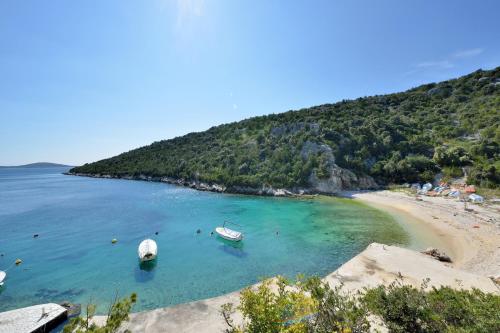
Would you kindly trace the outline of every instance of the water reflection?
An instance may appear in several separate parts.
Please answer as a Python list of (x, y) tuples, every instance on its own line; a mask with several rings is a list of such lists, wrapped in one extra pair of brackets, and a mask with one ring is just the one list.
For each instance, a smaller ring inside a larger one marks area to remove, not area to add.
[(155, 273), (155, 268), (157, 265), (157, 258), (154, 258), (156, 259), (149, 261), (141, 262), (140, 261), (138, 266), (136, 266), (135, 273), (135, 280), (142, 283), (150, 281), (154, 279)]
[(146, 271), (149, 272), (153, 271), (157, 264), (157, 258), (156, 258), (153, 260), (140, 262), (139, 265), (140, 270)]
[(239, 258), (243, 258), (248, 256), (248, 253), (244, 251), (244, 244), (242, 241), (236, 242), (227, 240), (222, 238), (218, 236), (216, 239), (222, 244), (220, 245), (219, 245), (218, 249), (226, 253)]

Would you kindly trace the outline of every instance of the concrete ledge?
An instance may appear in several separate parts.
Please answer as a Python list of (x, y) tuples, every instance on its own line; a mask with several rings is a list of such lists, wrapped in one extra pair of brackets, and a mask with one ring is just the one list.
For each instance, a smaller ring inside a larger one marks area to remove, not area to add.
[(31, 333), (48, 332), (67, 318), (67, 310), (63, 307), (54, 303), (47, 303), (23, 308), (0, 313), (0, 333)]

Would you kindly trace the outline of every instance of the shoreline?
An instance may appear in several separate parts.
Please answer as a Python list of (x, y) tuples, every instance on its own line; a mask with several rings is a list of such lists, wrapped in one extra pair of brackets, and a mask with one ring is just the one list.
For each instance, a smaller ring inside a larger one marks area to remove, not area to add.
[[(227, 194), (236, 194), (247, 195), (266, 196), (298, 198), (306, 197), (312, 197), (320, 195), (331, 196), (337, 196), (342, 191), (324, 192), (318, 191), (313, 189), (304, 187), (288, 188), (275, 188), (269, 185), (262, 185), (259, 187), (253, 187), (245, 185), (234, 185), (228, 186), (215, 183), (209, 183), (197, 180), (172, 178), (167, 176), (147, 176), (142, 174), (138, 176), (125, 175), (121, 176), (105, 174), (94, 174), (82, 173), (64, 172), (63, 175), (83, 177), (109, 179), (118, 179), (140, 181), (164, 183), (176, 186), (194, 189), (199, 191), (212, 192)], [(374, 190), (382, 188), (378, 187), (376, 188), (370, 188), (365, 190)]]

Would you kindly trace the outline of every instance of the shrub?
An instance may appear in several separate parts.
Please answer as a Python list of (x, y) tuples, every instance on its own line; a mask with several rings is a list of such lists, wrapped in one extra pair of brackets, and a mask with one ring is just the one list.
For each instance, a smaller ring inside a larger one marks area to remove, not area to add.
[(395, 154), (391, 158), (385, 165), (383, 168), (383, 176), (393, 182), (397, 183), (421, 181), (429, 181), (433, 179), (436, 172), (437, 172), (438, 168), (434, 161), (422, 155), (410, 156), (403, 158), (401, 158), (399, 154)]
[(371, 311), (381, 317), (391, 332), (400, 333), (423, 332), (444, 332), (445, 324), (438, 320), (436, 316), (428, 306), (425, 294), (423, 291), (407, 285), (400, 285), (395, 283), (387, 287), (382, 286), (368, 291), (364, 298), (364, 302)]
[(441, 146), (441, 147), (436, 148), (434, 154), (433, 158), (439, 165), (444, 166), (463, 166), (471, 164), (471, 158), (468, 152), (462, 147), (452, 147), (450, 148)]
[[(272, 280), (266, 280), (255, 289), (247, 288), (240, 294), (241, 305), (234, 309), (232, 304), (223, 305), (221, 313), (229, 327), (225, 332), (238, 333), (299, 333), (316, 332), (321, 333), (368, 332), (370, 326), (367, 319), (368, 313), (366, 309), (362, 308), (353, 296), (340, 293), (340, 288), (332, 289), (318, 278), (300, 279), (293, 288), (286, 279), (279, 277), (276, 282), (276, 288), (273, 288)], [(241, 327), (234, 324), (231, 316), (235, 309), (240, 310), (247, 324)]]
[(484, 293), (477, 289), (469, 290), (456, 290), (448, 287), (434, 288), (426, 293), (425, 289), (426, 281), (420, 289), (398, 283), (394, 283), (386, 287), (382, 286), (368, 291), (364, 297), (364, 302), (370, 311), (382, 317), (390, 332), (474, 332), (480, 333), (495, 332), (500, 332), (500, 296)]
[[(484, 293), (476, 289), (470, 290), (455, 290), (447, 287), (433, 288), (429, 291), (426, 290), (428, 281), (424, 281), (419, 289), (397, 281), (389, 285), (365, 290), (353, 295), (345, 292), (339, 287), (332, 289), (318, 278), (300, 279), (293, 288), (286, 280), (280, 277), (274, 290), (270, 280), (265, 281), (256, 289), (246, 288), (241, 295), (241, 305), (235, 308), (230, 304), (225, 304), (220, 311), (229, 327), (225, 332), (238, 333), (295, 333), (370, 332), (369, 317), (378, 316), (389, 330), (396, 333), (473, 332), (481, 333), (500, 332), (500, 296)], [(235, 325), (231, 317), (235, 310), (241, 311), (246, 322), (244, 326)]]
[(271, 289), (271, 284), (274, 280), (265, 280), (258, 286), (256, 290), (249, 288), (244, 289), (241, 294), (241, 304), (237, 309), (241, 311), (243, 315), (248, 321), (248, 325), (244, 328), (235, 326), (231, 319), (231, 315), (233, 308), (231, 304), (225, 304), (221, 311), (223, 316), (230, 327), (226, 332), (241, 332), (256, 333), (267, 332), (271, 333), (276, 332), (306, 332), (304, 324), (300, 322), (293, 321), (311, 312), (313, 304), (311, 299), (306, 296), (303, 292), (288, 289), (289, 284), (283, 277), (278, 277), (276, 281), (277, 293)]
[(469, 173), (467, 179), (469, 183), (478, 185), (482, 187), (491, 188), (495, 188), (500, 181), (500, 176), (497, 169), (494, 165), (486, 165), (478, 164), (469, 169)]
[(76, 317), (70, 320), (70, 322), (64, 327), (63, 332), (66, 333), (112, 333), (117, 332), (122, 323), (129, 319), (129, 314), (133, 305), (136, 304), (137, 296), (134, 292), (130, 297), (120, 300), (116, 300), (110, 305), (106, 322), (104, 326), (99, 326), (92, 322), (92, 319), (95, 313), (96, 308), (96, 304), (87, 304), (86, 311), (85, 317)]
[(447, 178), (447, 179), (458, 178), (463, 176), (463, 172), (461, 167), (456, 167), (450, 166), (452, 167), (445, 167), (442, 169), (443, 175), (443, 176)]
[(304, 291), (311, 297), (315, 305), (314, 310), (314, 315), (310, 317), (306, 323), (309, 332), (325, 333), (336, 332), (369, 332), (370, 326), (368, 319), (368, 309), (358, 302), (355, 296), (341, 291), (342, 286), (331, 289), (328, 283), (323, 282), (318, 278), (310, 278), (299, 284)]

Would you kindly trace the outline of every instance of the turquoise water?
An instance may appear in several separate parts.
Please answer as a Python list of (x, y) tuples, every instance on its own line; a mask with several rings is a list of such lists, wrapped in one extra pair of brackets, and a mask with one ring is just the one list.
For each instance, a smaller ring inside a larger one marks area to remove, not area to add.
[[(0, 270), (9, 268), (5, 286), (0, 289), (0, 311), (46, 302), (70, 301), (84, 304), (90, 301), (101, 304), (100, 311), (112, 300), (116, 292), (122, 296), (136, 292), (140, 299), (133, 311), (156, 308), (224, 294), (254, 283), (261, 278), (280, 274), (293, 277), (299, 273), (325, 275), (344, 263), (373, 241), (402, 244), (408, 242), (408, 236), (389, 215), (348, 199), (294, 199), (215, 194), (158, 183), (65, 176), (62, 168), (18, 169), (0, 169), (0, 254)], [(215, 227), (222, 224), (225, 219), (241, 224), (245, 240), (235, 246), (209, 234)], [(156, 239), (159, 249), (159, 255), (153, 267), (140, 267), (137, 257), (137, 246), (146, 236)], [(17, 257), (24, 261), (20, 266), (10, 266)], [(118, 244), (111, 245), (112, 238), (118, 238)]]

